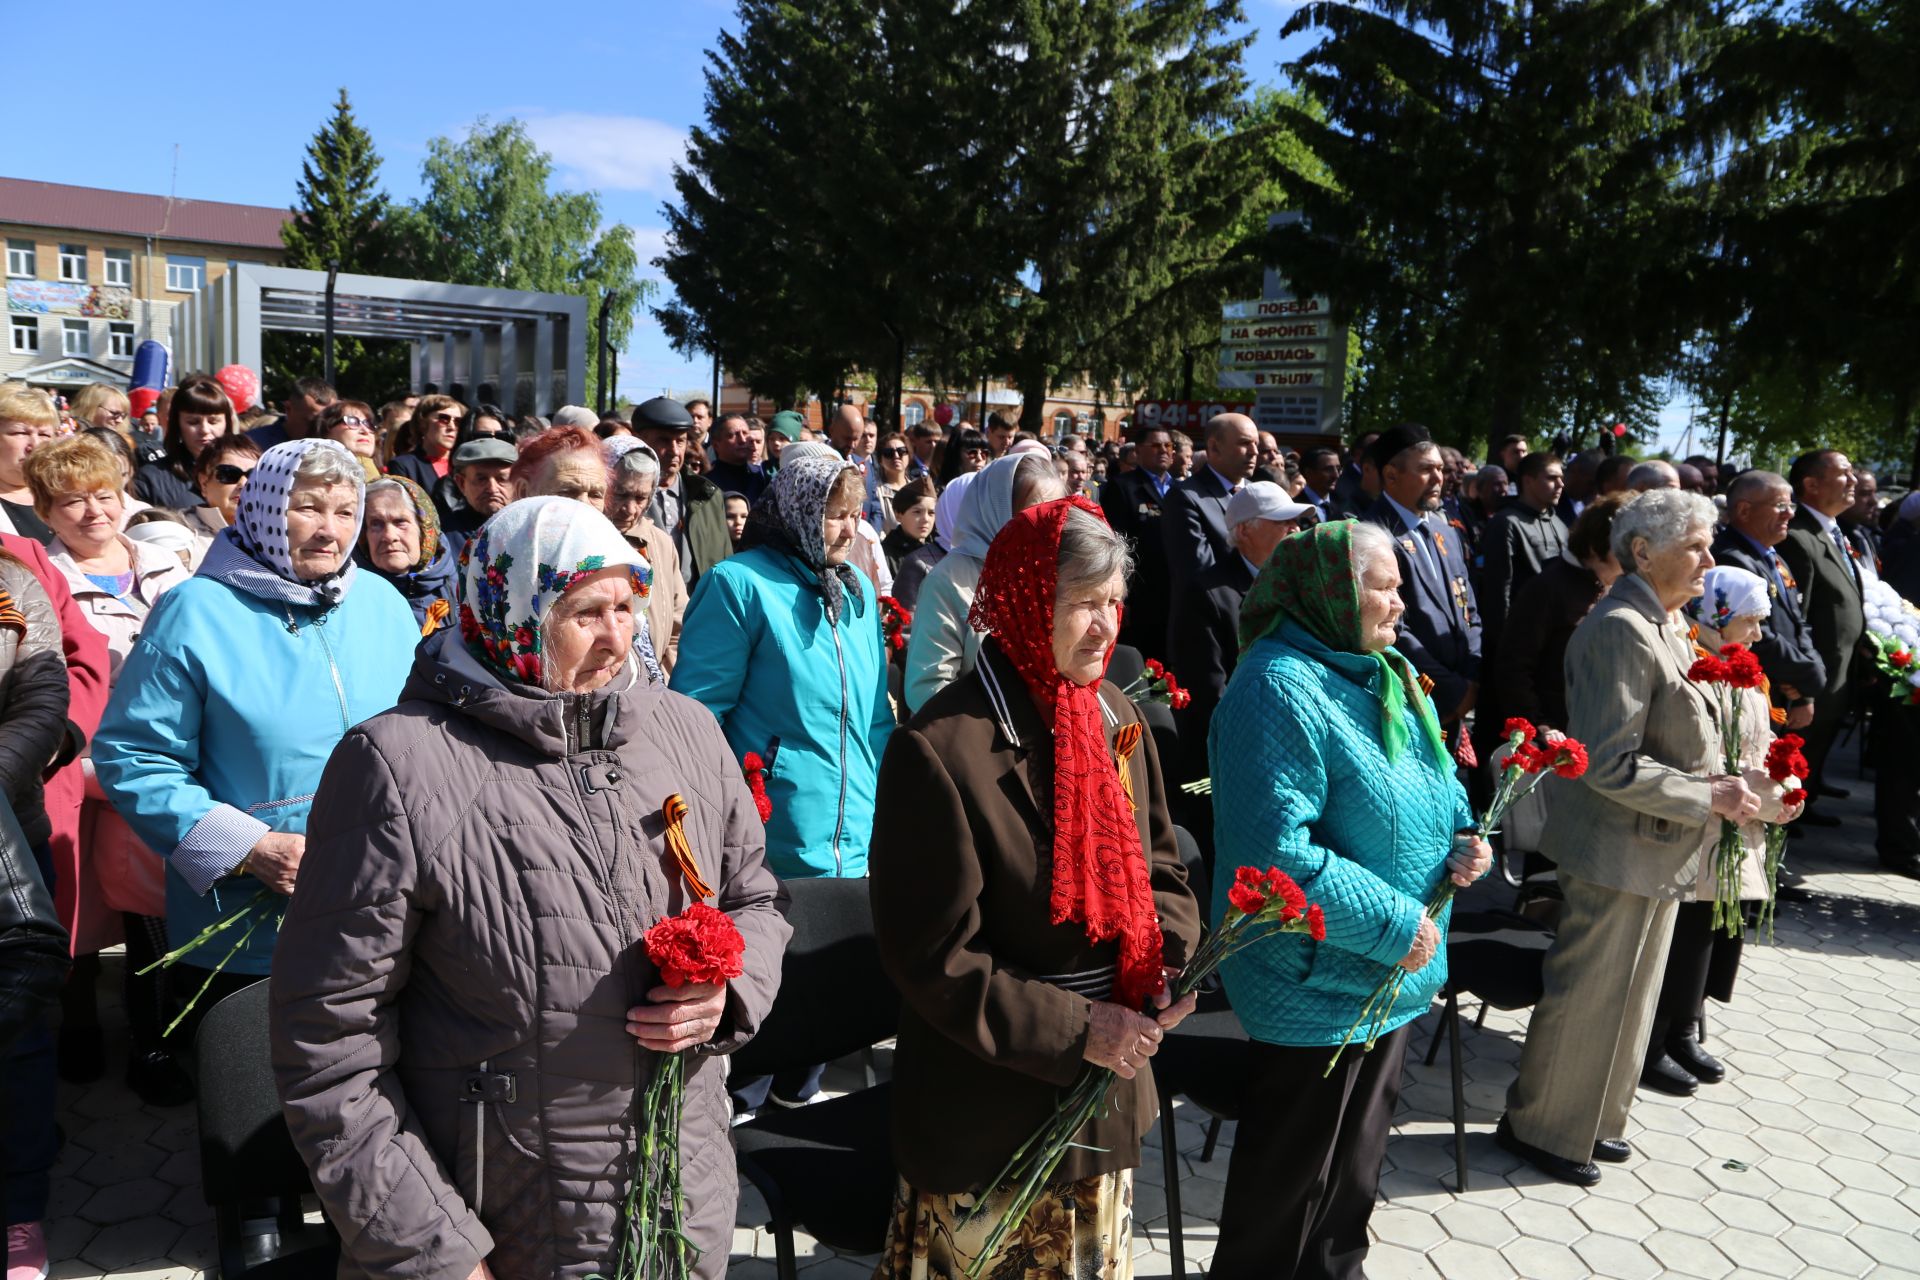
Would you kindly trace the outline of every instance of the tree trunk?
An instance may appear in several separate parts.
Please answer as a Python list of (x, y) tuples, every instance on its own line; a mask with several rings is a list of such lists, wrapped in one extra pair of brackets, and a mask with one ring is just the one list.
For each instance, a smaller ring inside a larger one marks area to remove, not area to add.
[(1019, 427), (1040, 437), (1045, 434), (1044, 425), (1045, 403), (1051, 380), (1042, 367), (1033, 367), (1019, 374), (1017, 384), (1022, 396), (1022, 404)]

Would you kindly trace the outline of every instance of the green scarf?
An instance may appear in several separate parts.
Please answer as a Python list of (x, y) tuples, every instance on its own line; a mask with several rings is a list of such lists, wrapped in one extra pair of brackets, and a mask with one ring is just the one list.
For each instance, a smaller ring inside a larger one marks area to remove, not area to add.
[(1453, 762), (1429, 698), (1421, 688), (1418, 675), (1396, 649), (1368, 653), (1360, 643), (1361, 615), (1358, 578), (1352, 559), (1352, 521), (1339, 520), (1319, 524), (1281, 540), (1243, 602), (1240, 620), (1240, 650), (1242, 659), (1254, 643), (1289, 621), (1318, 644), (1300, 646), (1307, 654), (1366, 686), (1377, 680), (1383, 745), (1389, 762), (1398, 761), (1410, 737), (1401, 708), (1409, 705), (1422, 725), (1443, 770), (1451, 769)]

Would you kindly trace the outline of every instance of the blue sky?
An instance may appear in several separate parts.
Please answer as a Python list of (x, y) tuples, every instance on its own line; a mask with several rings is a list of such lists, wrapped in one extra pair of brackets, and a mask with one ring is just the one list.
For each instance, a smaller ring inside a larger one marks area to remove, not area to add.
[[(561, 186), (599, 191), (606, 218), (634, 227), (643, 261), (659, 253), (671, 166), (683, 150), (685, 131), (702, 116), (704, 53), (734, 14), (733, 0), (569, 0), (561, 4), (341, 0), (326, 6), (200, 1), (169, 19), (125, 0), (94, 0), (81, 16), (59, 4), (8, 4), (8, 47), (39, 52), (16, 69), (43, 80), (38, 128), (10, 130), (0, 154), (0, 174), (157, 194), (170, 189), (178, 144), (178, 195), (271, 206), (291, 203), (305, 146), (343, 84), (385, 161), (382, 176), (396, 198), (415, 197), (429, 138), (460, 135), (476, 117), (520, 118), (555, 160)], [(709, 365), (680, 357), (644, 312), (620, 365), (620, 391), (637, 397), (708, 385)], [(1297, 5), (1290, 0), (1245, 0), (1249, 24), (1258, 34), (1246, 62), (1255, 84), (1279, 81), (1279, 65), (1307, 42), (1281, 42), (1277, 32)], [(117, 31), (122, 52), (97, 37)]]

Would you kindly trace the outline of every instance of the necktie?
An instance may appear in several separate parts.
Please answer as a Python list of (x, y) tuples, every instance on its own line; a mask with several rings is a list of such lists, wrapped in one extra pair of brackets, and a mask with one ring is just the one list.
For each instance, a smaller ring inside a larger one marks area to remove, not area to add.
[(1445, 585), (1444, 576), (1441, 570), (1441, 560), (1429, 524), (1423, 519), (1416, 524), (1417, 542), (1421, 546), (1425, 571), (1428, 575), (1431, 583), (1444, 589)]
[(1840, 553), (1842, 561), (1857, 587), (1860, 583), (1859, 571), (1854, 562), (1852, 551), (1841, 529), (1836, 523), (1830, 530), (1832, 538)]

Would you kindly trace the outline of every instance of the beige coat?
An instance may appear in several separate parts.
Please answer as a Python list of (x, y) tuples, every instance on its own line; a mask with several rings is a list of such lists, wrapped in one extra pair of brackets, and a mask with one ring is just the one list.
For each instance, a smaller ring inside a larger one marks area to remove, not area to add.
[(1711, 694), (1686, 678), (1694, 656), (1686, 627), (1669, 616), (1643, 578), (1625, 573), (1577, 627), (1568, 645), (1565, 668), (1568, 687), (1569, 735), (1587, 746), (1591, 766), (1579, 781), (1549, 779), (1548, 813), (1541, 851), (1564, 872), (1602, 886), (1645, 897), (1692, 899), (1700, 873), (1701, 853), (1712, 820), (1709, 777), (1718, 772), (1718, 740)]

